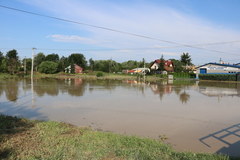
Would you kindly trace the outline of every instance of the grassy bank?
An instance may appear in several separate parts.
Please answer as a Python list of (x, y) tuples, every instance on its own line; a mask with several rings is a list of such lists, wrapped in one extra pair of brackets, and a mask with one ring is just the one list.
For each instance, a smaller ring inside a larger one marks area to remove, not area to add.
[[(104, 80), (133, 80), (142, 81), (144, 80), (143, 76), (138, 75), (122, 74), (105, 73), (101, 72), (103, 75), (99, 77), (97, 76), (98, 72), (96, 72), (85, 74), (70, 74), (62, 73), (63, 72), (55, 74), (50, 74), (34, 73), (34, 78), (78, 78), (95, 80), (99, 79)], [(166, 77), (163, 78), (163, 77), (152, 75), (148, 75), (145, 77), (145, 81), (148, 82), (155, 82), (163, 80), (161, 79), (166, 79)], [(0, 73), (0, 79), (6, 79), (15, 78), (20, 77), (16, 75), (14, 75), (4, 74)], [(20, 76), (22, 78), (24, 77), (26, 78), (30, 78), (30, 75), (26, 75), (24, 76)]]
[(18, 78), (18, 76), (16, 75), (12, 75), (4, 73), (0, 73), (0, 79), (9, 79)]
[(130, 136), (126, 136), (103, 132), (95, 131), (89, 129), (76, 127), (68, 124), (56, 122), (47, 122), (31, 121), (14, 117), (0, 115), (0, 159), (22, 159), (26, 160), (39, 159), (47, 159), (51, 160), (58, 159), (74, 160), (76, 159), (87, 160), (91, 159), (98, 160), (109, 160), (113, 159), (118, 160), (122, 160), (127, 159), (132, 160), (136, 159), (149, 160), (193, 160), (227, 160), (230, 158), (224, 156), (209, 154), (200, 154), (179, 152), (175, 152), (172, 148), (158, 140), (155, 140)]

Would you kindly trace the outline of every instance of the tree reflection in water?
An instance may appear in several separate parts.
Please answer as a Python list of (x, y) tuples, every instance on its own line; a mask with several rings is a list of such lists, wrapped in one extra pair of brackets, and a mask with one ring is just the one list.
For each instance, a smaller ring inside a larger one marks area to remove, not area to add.
[(1, 97), (4, 91), (4, 87), (1, 83), (0, 86), (0, 95)]
[(81, 79), (71, 79), (67, 78), (69, 79), (37, 79), (34, 83), (34, 92), (36, 92), (38, 96), (44, 96), (45, 94), (53, 96), (57, 96), (60, 93), (67, 93), (73, 96), (83, 96), (85, 89), (84, 87), (85, 85), (84, 81)]
[(6, 81), (5, 90), (6, 98), (10, 101), (16, 102), (18, 98), (18, 94), (19, 90), (18, 89), (19, 81), (13, 80), (10, 80)]
[(190, 95), (188, 93), (187, 94), (185, 90), (183, 93), (181, 93), (179, 97), (181, 102), (183, 103), (181, 104), (186, 103), (190, 100)]
[[(170, 94), (175, 93), (179, 97), (179, 101), (183, 104), (187, 104), (190, 100), (190, 94), (188, 93), (189, 87), (191, 87), (201, 93), (207, 96), (240, 96), (240, 83), (222, 83), (206, 82), (186, 81), (176, 81), (170, 82), (164, 81), (153, 83), (144, 83), (131, 80), (119, 81), (121, 80), (85, 80), (74, 78), (61, 79), (49, 78), (43, 79), (34, 79), (34, 91), (36, 95), (40, 97), (46, 95), (55, 96), (66, 93), (72, 96), (83, 96), (87, 88), (91, 92), (99, 90), (107, 90), (112, 91), (118, 87), (127, 89), (136, 90), (138, 93), (145, 94), (145, 90), (150, 87), (153, 93), (159, 96), (160, 100), (163, 100), (164, 96)], [(31, 90), (31, 83), (30, 79), (21, 79), (23, 80), (15, 79), (10, 80), (2, 81), (0, 85), (0, 97), (5, 93), (6, 98), (10, 101), (16, 102), (21, 91), (18, 89), (21, 89), (25, 92)]]
[[(192, 81), (184, 81), (184, 83), (181, 83), (182, 81), (175, 83), (176, 82), (170, 83), (169, 83), (166, 81), (161, 81), (163, 82), (152, 84), (150, 85), (152, 90), (154, 93), (159, 95), (160, 99), (161, 100), (162, 100), (164, 95), (169, 94), (173, 94), (171, 93), (175, 92), (175, 94), (179, 96), (179, 98), (182, 103), (186, 103), (190, 100), (190, 96), (185, 90), (186, 87), (191, 86), (196, 82)], [(184, 90), (184, 92), (181, 91)]]
[(61, 84), (62, 80), (55, 79), (51, 78), (52, 79), (47, 78), (45, 79), (38, 79), (34, 80), (34, 92), (40, 97), (45, 95), (45, 94), (53, 96), (57, 96), (59, 92), (59, 85), (63, 84), (62, 82)]

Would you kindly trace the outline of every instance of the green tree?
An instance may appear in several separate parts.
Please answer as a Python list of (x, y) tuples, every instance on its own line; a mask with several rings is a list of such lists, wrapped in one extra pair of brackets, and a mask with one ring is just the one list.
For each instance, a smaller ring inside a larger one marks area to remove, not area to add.
[(6, 55), (6, 59), (7, 65), (8, 66), (7, 69), (9, 73), (13, 74), (17, 72), (19, 67), (19, 59), (17, 51), (14, 49), (9, 51), (8, 51)]
[(94, 61), (91, 57), (89, 60), (89, 66), (91, 70), (94, 70)]
[(23, 66), (24, 66), (26, 62), (26, 71), (30, 71), (31, 70), (32, 60), (31, 58), (24, 58), (22, 61)]
[(179, 60), (173, 59), (169, 59), (173, 62), (174, 72), (181, 72), (185, 69), (183, 69), (183, 65), (181, 61)]
[(142, 68), (143, 68), (145, 63), (145, 59), (143, 57), (143, 60), (139, 62), (139, 67)]
[(57, 54), (51, 53), (53, 54), (50, 54), (45, 57), (45, 61), (50, 61), (58, 63), (59, 61), (59, 55)]
[(43, 52), (42, 54), (41, 52), (37, 54), (34, 59), (34, 66), (36, 70), (37, 72), (38, 70), (38, 66), (45, 60), (45, 56)]
[(57, 72), (58, 68), (58, 63), (50, 61), (46, 61), (42, 62), (39, 66), (39, 72), (49, 74), (53, 74)]
[(4, 56), (2, 52), (0, 50), (0, 72), (3, 72), (3, 64)]
[(62, 56), (59, 61), (58, 66), (58, 71), (61, 71), (59, 72), (64, 71), (66, 70), (64, 69), (70, 65), (69, 61), (68, 63), (68, 58), (67, 58), (63, 56)]
[(163, 71), (164, 71), (165, 61), (164, 56), (163, 58), (163, 54), (160, 59), (160, 61), (158, 70)]
[(181, 56), (181, 60), (180, 60), (184, 66), (188, 66), (193, 64), (192, 63), (191, 60), (192, 62), (191, 57), (189, 53), (183, 53)]
[(4, 73), (8, 71), (7, 68), (7, 62), (6, 58), (3, 58), (3, 59), (0, 66), (0, 72)]
[(121, 64), (116, 62), (117, 61), (111, 60), (107, 60), (107, 62), (109, 66), (109, 72), (117, 72), (121, 71)]
[(94, 62), (94, 70), (96, 71), (111, 72), (116, 72), (121, 71), (121, 64), (117, 63), (116, 61), (110, 60), (97, 60), (95, 61)]
[(0, 66), (2, 63), (3, 58), (4, 60), (4, 56), (2, 52), (0, 50)]
[(137, 68), (139, 67), (139, 62), (132, 60), (131, 60), (121, 63), (121, 67), (123, 70), (127, 70)]
[(95, 62), (95, 66), (94, 67), (96, 71), (110, 72), (109, 71), (109, 69), (110, 61), (106, 60), (96, 60)]
[(87, 65), (87, 62), (83, 54), (78, 53), (75, 53), (71, 54), (68, 58), (68, 60), (70, 64), (76, 64), (85, 69)]

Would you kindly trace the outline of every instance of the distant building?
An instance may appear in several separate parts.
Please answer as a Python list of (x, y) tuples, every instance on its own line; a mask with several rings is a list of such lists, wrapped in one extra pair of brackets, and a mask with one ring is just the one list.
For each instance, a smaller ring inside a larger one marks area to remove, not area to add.
[(240, 72), (240, 67), (239, 63), (237, 66), (237, 64), (233, 65), (229, 64), (213, 63), (209, 63), (202, 65), (198, 67), (197, 68), (197, 74), (223, 74), (232, 73), (236, 73)]
[[(74, 73), (82, 73), (83, 72), (83, 68), (75, 64), (73, 65), (74, 67)], [(72, 69), (71, 65), (65, 68), (65, 73), (72, 73)]]
[(240, 66), (240, 63), (238, 63), (234, 65)]
[[(170, 60), (165, 60), (164, 63), (164, 69), (168, 72), (174, 72), (173, 62)], [(156, 60), (150, 65), (150, 69), (153, 71), (157, 71), (159, 68), (159, 64), (162, 62), (160, 61), (162, 60), (158, 59)]]

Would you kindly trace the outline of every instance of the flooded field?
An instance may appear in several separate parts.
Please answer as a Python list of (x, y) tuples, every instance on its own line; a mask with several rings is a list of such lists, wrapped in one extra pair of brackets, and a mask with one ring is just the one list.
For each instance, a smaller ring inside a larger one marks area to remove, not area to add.
[(31, 119), (61, 121), (80, 126), (89, 126), (95, 129), (129, 135), (135, 135), (154, 138), (160, 138), (167, 137), (166, 142), (171, 144), (174, 148), (180, 151), (189, 151), (219, 153), (223, 153), (235, 156), (240, 156), (240, 84), (236, 83), (181, 81), (167, 81), (145, 84), (134, 81), (93, 80), (71, 79), (36, 79), (31, 87), (31, 81), (26, 79), (21, 80), (1, 80), (0, 85), (0, 113), (17, 116), (24, 117)]

